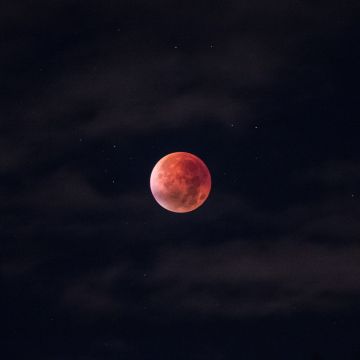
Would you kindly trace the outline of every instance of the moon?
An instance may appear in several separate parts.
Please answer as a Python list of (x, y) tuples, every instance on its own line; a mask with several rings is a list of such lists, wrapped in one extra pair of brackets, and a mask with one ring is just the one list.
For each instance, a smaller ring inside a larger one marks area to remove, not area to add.
[(156, 201), (164, 208), (172, 212), (180, 213), (184, 213), (192, 211), (200, 207), (205, 202), (209, 195), (211, 188), (211, 178), (209, 170), (205, 163), (199, 157), (187, 152), (174, 152), (165, 156), (158, 161), (151, 172), (150, 181), (150, 185), (151, 191)]

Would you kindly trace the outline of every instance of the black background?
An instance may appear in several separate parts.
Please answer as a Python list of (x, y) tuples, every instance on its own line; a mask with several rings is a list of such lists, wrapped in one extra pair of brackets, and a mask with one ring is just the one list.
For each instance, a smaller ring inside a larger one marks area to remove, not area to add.
[[(3, 359), (89, 360), (126, 359), (343, 359), (359, 359), (360, 282), (360, 171), (358, 93), (359, 36), (357, 3), (348, 1), (235, 1), (65, 1), (10, 1), (1, 4), (0, 113), (0, 199), (2, 304), (4, 332), (1, 349)], [(151, 196), (148, 179), (153, 166), (164, 154), (176, 151), (190, 151), (204, 160), (212, 173), (213, 188), (208, 201), (194, 213), (174, 214), (161, 209)]]

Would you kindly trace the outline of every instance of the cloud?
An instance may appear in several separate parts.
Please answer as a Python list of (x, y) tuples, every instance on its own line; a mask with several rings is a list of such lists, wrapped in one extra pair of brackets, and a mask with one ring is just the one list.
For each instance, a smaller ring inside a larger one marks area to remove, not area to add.
[[(125, 271), (122, 265), (115, 265), (81, 277), (66, 288), (64, 300), (67, 307), (81, 309), (81, 312), (97, 314), (114, 314), (125, 317), (148, 308), (154, 313), (165, 315), (176, 313), (178, 317), (187, 316), (192, 314), (236, 318), (292, 313), (302, 311), (344, 311), (359, 299), (360, 293), (358, 282), (360, 249), (357, 245), (338, 248), (325, 245), (298, 243), (283, 240), (275, 243), (263, 245), (245, 244), (241, 241), (226, 242), (222, 245), (169, 247), (164, 247), (156, 256), (156, 264), (144, 274), (132, 264)], [(128, 300), (138, 294), (138, 300), (134, 303)], [(127, 284), (132, 283), (131, 288)]]
[(94, 272), (73, 280), (68, 285), (64, 294), (63, 303), (81, 312), (106, 313), (123, 312), (123, 301), (118, 301), (112, 293), (115, 287), (119, 282), (124, 280), (124, 274), (126, 280), (127, 269), (126, 263), (123, 263), (100, 272)]
[(162, 253), (157, 267), (150, 277), (161, 291), (153, 293), (153, 300), (163, 306), (172, 308), (172, 304), (176, 304), (177, 309), (229, 316), (249, 316), (305, 310), (315, 311), (321, 308), (323, 311), (350, 305), (340, 296), (352, 294), (354, 299), (359, 297), (358, 275), (360, 270), (358, 260), (360, 249), (357, 245), (340, 249), (319, 245), (300, 243), (292, 243), (288, 240), (269, 244), (262, 247), (234, 242), (223, 245), (204, 247), (192, 247), (166, 250)]

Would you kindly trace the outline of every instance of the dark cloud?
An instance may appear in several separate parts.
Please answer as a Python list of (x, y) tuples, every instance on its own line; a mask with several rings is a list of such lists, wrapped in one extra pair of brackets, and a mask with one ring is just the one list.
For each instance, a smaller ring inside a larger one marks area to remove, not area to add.
[(349, 306), (337, 295), (353, 293), (354, 298), (360, 296), (357, 282), (359, 249), (355, 246), (339, 250), (325, 246), (296, 243), (287, 240), (260, 247), (243, 245), (238, 241), (207, 248), (195, 248), (173, 249), (162, 254), (158, 267), (155, 271), (154, 278), (164, 284), (159, 295), (161, 303), (168, 302), (170, 307), (175, 301), (186, 310), (224, 314), (230, 316), (248, 316), (291, 311), (307, 308), (326, 310), (330, 307)]
[[(359, 298), (358, 276), (359, 272), (358, 260), (360, 251), (357, 245), (347, 246), (340, 249), (326, 245), (306, 244), (287, 239), (261, 246), (233, 240), (222, 245), (169, 247), (160, 250), (152, 267), (142, 274), (134, 268), (125, 268), (121, 263), (111, 268), (106, 268), (95, 274), (88, 274), (66, 288), (64, 301), (69, 306), (75, 306), (82, 311), (99, 312), (103, 315), (125, 316), (132, 312), (135, 317), (139, 304), (126, 302), (123, 291), (118, 291), (119, 286), (124, 280), (137, 279), (133, 285), (139, 292), (142, 287), (148, 295), (142, 305), (163, 314), (176, 313), (179, 318), (193, 313), (206, 314), (210, 316), (240, 317), (245, 318), (276, 313), (289, 313), (309, 310), (327, 312), (345, 310)], [(350, 303), (345, 298), (353, 298)]]

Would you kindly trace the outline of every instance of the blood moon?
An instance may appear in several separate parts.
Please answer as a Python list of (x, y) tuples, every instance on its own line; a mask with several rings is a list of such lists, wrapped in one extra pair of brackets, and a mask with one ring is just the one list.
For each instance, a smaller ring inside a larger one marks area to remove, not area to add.
[(151, 191), (155, 199), (161, 206), (170, 211), (180, 213), (190, 212), (196, 209), (202, 205), (208, 197), (211, 189), (211, 178), (209, 170), (203, 161), (193, 154), (186, 152), (175, 152), (167, 155), (160, 159), (153, 168), (150, 179), (150, 185)]

